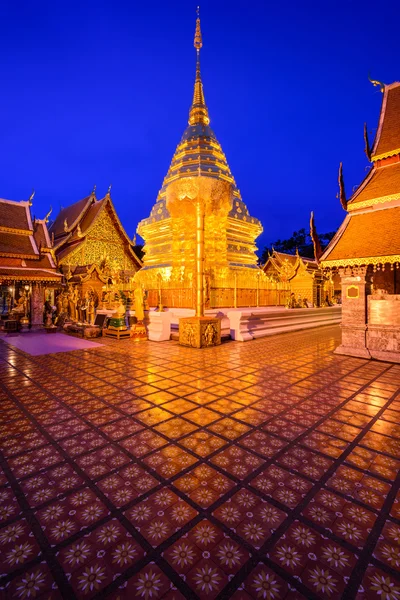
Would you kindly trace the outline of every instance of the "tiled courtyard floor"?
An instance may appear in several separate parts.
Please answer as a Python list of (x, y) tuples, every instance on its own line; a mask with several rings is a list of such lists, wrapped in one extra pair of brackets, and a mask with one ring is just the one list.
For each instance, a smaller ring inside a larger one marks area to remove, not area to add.
[(231, 342), (205, 352), (183, 348), (174, 342), (159, 344), (108, 341), (102, 348), (34, 357), (0, 343), (0, 598), (72, 599), (76, 598), (145, 599), (282, 599), (344, 598), (400, 600), (400, 366), (333, 355), (341, 331), (336, 326), (300, 333), (288, 334), (242, 344)]

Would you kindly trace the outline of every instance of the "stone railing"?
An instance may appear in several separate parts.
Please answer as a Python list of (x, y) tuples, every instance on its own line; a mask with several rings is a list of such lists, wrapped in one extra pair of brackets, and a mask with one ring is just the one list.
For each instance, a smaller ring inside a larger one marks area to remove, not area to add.
[(230, 335), (233, 340), (240, 341), (247, 341), (261, 337), (327, 325), (340, 324), (341, 320), (341, 306), (333, 306), (335, 307), (300, 309), (288, 309), (260, 312), (259, 310), (255, 311), (251, 309), (238, 311), (228, 311), (227, 316), (230, 322)]

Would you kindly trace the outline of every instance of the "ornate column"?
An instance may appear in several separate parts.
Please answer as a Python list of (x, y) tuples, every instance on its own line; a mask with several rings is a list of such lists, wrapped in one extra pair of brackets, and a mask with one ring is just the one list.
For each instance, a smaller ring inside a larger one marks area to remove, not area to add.
[(199, 198), (196, 203), (196, 280), (197, 284), (196, 293), (196, 317), (204, 317), (204, 230), (205, 224), (204, 207), (202, 199)]
[(366, 358), (371, 358), (366, 342), (367, 322), (367, 297), (366, 293), (367, 273), (367, 267), (348, 267), (338, 270), (341, 278), (342, 302), (342, 344), (335, 351), (335, 353)]
[(34, 283), (32, 287), (31, 302), (31, 324), (32, 328), (36, 328), (43, 327), (43, 320), (44, 298), (44, 291), (40, 283)]

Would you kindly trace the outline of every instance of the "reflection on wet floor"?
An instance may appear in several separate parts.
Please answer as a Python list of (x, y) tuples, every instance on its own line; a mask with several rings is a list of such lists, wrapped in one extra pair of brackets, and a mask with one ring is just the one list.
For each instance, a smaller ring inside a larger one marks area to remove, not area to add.
[(345, 598), (392, 600), (400, 599), (400, 366), (332, 354), (341, 333), (336, 326), (244, 343), (231, 343), (203, 351), (184, 348), (173, 342), (163, 344), (105, 341), (101, 348), (33, 357), (0, 342), (0, 563), (0, 598), (69, 598), (218, 599)]

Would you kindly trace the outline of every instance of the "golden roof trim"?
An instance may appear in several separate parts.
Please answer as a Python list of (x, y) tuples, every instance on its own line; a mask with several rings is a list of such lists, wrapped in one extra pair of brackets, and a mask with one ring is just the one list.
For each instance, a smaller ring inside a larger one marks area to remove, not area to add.
[(371, 162), (375, 162), (395, 155), (400, 154), (400, 148), (399, 148), (383, 153), (379, 155), (371, 157)]
[(400, 263), (400, 255), (390, 255), (386, 256), (368, 257), (352, 258), (329, 260), (320, 261), (320, 265), (324, 268), (333, 267), (360, 266), (367, 265), (390, 264)]
[(375, 205), (380, 204), (394, 200), (400, 199), (400, 190), (398, 193), (390, 195), (367, 200), (357, 203), (355, 199), (353, 204), (348, 205), (348, 212), (351, 212), (361, 208), (368, 207)]
[(7, 252), (0, 252), (0, 257), (9, 258), (17, 258), (19, 259), (26, 258), (30, 260), (40, 260), (40, 259), (39, 255), (34, 253), (30, 254), (26, 254)]
[(19, 235), (32, 236), (33, 234), (33, 229), (31, 230), (13, 228), (0, 225), (0, 231), (5, 233), (9, 233)]

